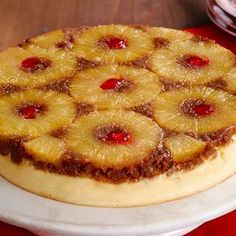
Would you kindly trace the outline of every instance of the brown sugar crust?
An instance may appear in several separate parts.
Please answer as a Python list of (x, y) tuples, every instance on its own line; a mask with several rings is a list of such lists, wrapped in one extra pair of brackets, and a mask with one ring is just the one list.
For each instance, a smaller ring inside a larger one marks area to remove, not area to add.
[(59, 139), (63, 139), (67, 131), (67, 128), (65, 127), (58, 129), (51, 132), (50, 134), (51, 136)]
[(101, 168), (94, 165), (90, 162), (86, 162), (85, 159), (78, 154), (69, 152), (65, 153), (62, 159), (60, 167), (54, 166), (54, 165), (36, 161), (29, 156), (27, 156), (27, 159), (31, 160), (36, 168), (44, 170), (51, 172), (72, 176), (88, 176), (97, 180), (102, 181), (116, 183), (121, 183), (127, 181), (135, 182), (143, 178), (150, 178), (156, 175), (162, 174), (169, 170), (173, 167), (173, 160), (168, 150), (163, 147), (161, 149), (160, 147), (155, 150), (149, 153), (146, 158), (143, 159), (142, 162), (130, 165), (117, 168)]
[(71, 50), (73, 47), (73, 42), (69, 41), (71, 40), (67, 41), (63, 40), (64, 41), (59, 41), (61, 42), (56, 43), (55, 47), (61, 49), (66, 49), (66, 48)]
[(16, 85), (10, 84), (5, 84), (1, 86), (0, 87), (0, 94), (5, 95), (10, 94), (16, 92), (22, 91), (26, 89), (28, 87), (21, 87)]
[[(210, 132), (200, 135), (193, 132), (185, 132), (185, 134), (197, 139), (201, 140), (207, 143), (216, 147), (219, 146), (223, 146), (230, 142), (231, 138), (236, 132), (236, 126), (234, 125), (232, 125), (232, 126), (215, 131)], [(181, 133), (167, 128), (163, 128), (163, 137), (165, 138), (169, 137), (174, 136)]]
[(147, 32), (147, 26), (140, 24), (130, 24), (129, 26), (136, 29), (141, 30), (145, 32)]
[(61, 164), (58, 166), (48, 163), (37, 161), (25, 152), (21, 145), (22, 141), (20, 138), (6, 142), (0, 142), (0, 147), (3, 147), (4, 155), (8, 154), (10, 152), (12, 161), (20, 164), (23, 158), (31, 161), (36, 169), (40, 169), (48, 172), (71, 176), (88, 176), (99, 181), (115, 183), (118, 184), (124, 182), (135, 182), (145, 178), (150, 178), (165, 173), (170, 175), (177, 171), (185, 171), (193, 169), (195, 166), (200, 164), (209, 157), (214, 158), (215, 148), (211, 145), (207, 145), (204, 151), (200, 153), (196, 153), (195, 157), (189, 161), (176, 163), (171, 156), (169, 151), (162, 144), (148, 154), (142, 161), (135, 164), (125, 166), (116, 168), (102, 168), (95, 166), (92, 162), (84, 161), (87, 159), (76, 153), (66, 152), (62, 157)]
[(19, 46), (17, 47), (21, 47), (24, 48), (30, 44), (32, 43), (30, 38), (28, 38), (24, 40), (20, 43), (16, 45)]
[[(162, 84), (162, 91), (165, 92), (165, 91), (174, 90), (182, 87), (186, 87), (191, 89), (191, 84), (181, 81), (182, 82), (178, 81), (178, 82), (170, 80), (166, 78), (161, 78), (160, 80)], [(203, 86), (210, 87), (214, 89), (218, 89), (227, 90), (227, 82), (221, 78), (218, 79), (214, 80), (213, 80), (203, 85)]]
[(82, 57), (78, 57), (77, 60), (78, 65), (77, 66), (77, 70), (78, 72), (83, 70), (86, 69), (87, 69), (99, 66), (101, 64), (98, 62), (90, 61)]
[(210, 132), (200, 136), (199, 139), (200, 137), (203, 141), (212, 143), (217, 146), (224, 145), (228, 143), (231, 139), (231, 138), (236, 132), (236, 126), (234, 125), (233, 125), (230, 127), (221, 129), (216, 131)]
[(94, 108), (91, 104), (85, 103), (80, 102), (82, 103), (77, 103), (76, 106), (76, 116), (78, 117), (83, 115), (87, 115), (91, 112), (94, 111)]
[(138, 59), (127, 63), (128, 66), (133, 66), (146, 69), (149, 69), (149, 65), (148, 63), (149, 57), (147, 56), (143, 56), (145, 57), (142, 57)]
[(7, 139), (3, 137), (1, 137), (0, 140), (0, 155), (6, 156), (4, 155), (10, 154), (11, 158), (11, 160), (15, 163), (20, 164), (24, 157), (25, 157), (25, 153), (22, 145), (23, 141), (27, 140), (26, 139), (17, 137), (14, 137), (10, 139)]
[(47, 90), (51, 90), (59, 92), (65, 93), (69, 95), (70, 93), (69, 88), (69, 84), (71, 79), (69, 76), (68, 78), (57, 80), (56, 81), (43, 86), (40, 86), (39, 89), (49, 91)]
[(146, 104), (142, 104), (131, 108), (132, 111), (139, 113), (148, 117), (152, 118), (153, 116), (152, 104), (150, 103), (144, 103)]
[(119, 168), (107, 168), (105, 169), (99, 168), (88, 162), (87, 163), (83, 161), (81, 162), (79, 157), (72, 154), (66, 155), (62, 161), (62, 166), (61, 173), (72, 176), (80, 176), (85, 174), (98, 180), (107, 181), (115, 183), (121, 183), (125, 181), (137, 181), (143, 178), (149, 178), (154, 176), (165, 172), (173, 166), (173, 160), (169, 154), (168, 150), (162, 149), (157, 149), (152, 152), (140, 163), (134, 164), (135, 165), (126, 166)]
[(184, 82), (177, 82), (173, 81), (163, 78), (160, 79), (160, 80), (162, 84), (162, 92), (168, 91), (170, 90), (174, 90), (178, 88), (180, 88), (186, 86)]
[(69, 41), (73, 43), (79, 35), (88, 29), (90, 28), (87, 26), (82, 26), (74, 28), (68, 27), (64, 29), (63, 28), (63, 32), (65, 33), (64, 39), (66, 40), (64, 41)]
[(214, 43), (214, 41), (209, 39), (208, 38), (197, 35), (194, 35), (190, 40), (197, 43), (201, 42), (206, 43)]
[(162, 129), (163, 133), (163, 137), (164, 139), (167, 138), (174, 136), (180, 133), (180, 132), (175, 131), (165, 128)]
[(160, 48), (168, 48), (170, 44), (170, 43), (171, 42), (166, 39), (157, 37), (153, 39), (153, 43), (155, 48), (159, 49)]
[(215, 89), (219, 89), (226, 90), (227, 86), (227, 82), (221, 78), (214, 80), (209, 82), (205, 84), (207, 87), (211, 87)]
[(64, 39), (60, 42), (58, 42), (55, 46), (60, 49), (64, 49), (66, 48), (70, 50), (73, 48), (74, 42), (79, 35), (80, 34), (85, 31), (88, 27), (79, 27), (75, 28), (67, 28), (63, 29), (64, 35)]
[(129, 66), (133, 66), (146, 69), (149, 69), (149, 56), (146, 55), (146, 56), (136, 59), (138, 60), (131, 61), (127, 63), (125, 63)]
[[(196, 166), (200, 164), (209, 157), (214, 158), (214, 154), (216, 150), (213, 144), (208, 143), (204, 151), (196, 154), (193, 159), (183, 162), (174, 162), (168, 149), (161, 143), (141, 161), (137, 163), (129, 165), (117, 167), (116, 168), (112, 167), (104, 168), (96, 166), (92, 163), (86, 160), (86, 158), (77, 153), (74, 153), (69, 150), (66, 151), (61, 158), (61, 164), (56, 166), (52, 164), (39, 161), (35, 159), (25, 151), (22, 144), (27, 139), (17, 138), (8, 140), (3, 138), (0, 141), (1, 155), (6, 155), (10, 153), (12, 162), (20, 164), (23, 159), (30, 160), (35, 167), (35, 168), (54, 173), (72, 176), (88, 176), (97, 180), (105, 182), (120, 183), (129, 181), (134, 182), (144, 178), (150, 178), (165, 173), (170, 175), (177, 171), (185, 171), (193, 169)], [(66, 132), (66, 129), (60, 129), (52, 133), (53, 137), (62, 138)], [(166, 130), (164, 136), (165, 137), (172, 135), (176, 135), (176, 132), (173, 132)], [(229, 143), (231, 135), (229, 138), (221, 141), (221, 144)]]

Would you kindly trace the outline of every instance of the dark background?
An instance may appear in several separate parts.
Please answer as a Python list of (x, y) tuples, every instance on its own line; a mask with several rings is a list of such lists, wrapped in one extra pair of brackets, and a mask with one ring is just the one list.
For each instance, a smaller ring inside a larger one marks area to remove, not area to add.
[(55, 29), (69, 26), (88, 25), (106, 24), (113, 23), (135, 23), (169, 27), (180, 29), (185, 27), (200, 26), (209, 23), (208, 19), (205, 12), (205, 0), (0, 0), (0, 50), (13, 46), (24, 39)]

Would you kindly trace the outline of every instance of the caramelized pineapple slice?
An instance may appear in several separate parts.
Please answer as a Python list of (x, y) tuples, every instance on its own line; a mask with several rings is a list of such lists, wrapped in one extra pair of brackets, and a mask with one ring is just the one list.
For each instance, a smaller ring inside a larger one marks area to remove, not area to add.
[(99, 109), (118, 108), (129, 108), (133, 106), (142, 104), (150, 102), (160, 93), (161, 87), (158, 77), (153, 73), (147, 70), (125, 66), (112, 65), (108, 66), (103, 66), (92, 69), (85, 70), (77, 74), (71, 83), (71, 93), (73, 97), (75, 97), (78, 102), (83, 102), (91, 104)]
[(152, 37), (155, 48), (171, 48), (173, 44), (174, 44), (177, 42), (187, 40), (191, 38), (192, 38), (193, 35), (190, 33), (178, 30), (171, 29), (167, 28), (159, 27), (147, 27), (147, 31), (151, 36)]
[(31, 155), (34, 160), (46, 163), (50, 163), (56, 165), (60, 164), (60, 158), (65, 151), (65, 147), (64, 142), (60, 139), (48, 135), (44, 135), (44, 136), (39, 137), (28, 141), (23, 144), (25, 149), (27, 153)]
[(232, 69), (224, 78), (223, 77), (224, 81), (226, 81), (227, 85), (227, 90), (228, 90), (233, 93), (235, 94), (236, 92), (236, 68)]
[(20, 137), (37, 137), (44, 134), (49, 132), (60, 128), (71, 123), (76, 113), (76, 110), (72, 98), (64, 94), (60, 94), (55, 92), (47, 92), (36, 90), (28, 90), (28, 91), (13, 93), (9, 95), (2, 96), (0, 100), (0, 132), (2, 136), (7, 137), (17, 136)]
[(146, 157), (158, 146), (162, 135), (162, 131), (156, 123), (149, 118), (131, 111), (119, 110), (111, 110), (107, 111), (98, 111), (92, 112), (86, 116), (79, 117), (74, 123), (69, 126), (65, 141), (68, 147), (74, 152), (78, 154), (82, 161), (93, 163), (95, 166), (103, 168), (113, 167), (118, 168), (124, 166), (128, 166), (139, 162)]
[(186, 41), (175, 43), (171, 49), (161, 49), (157, 50), (153, 55), (150, 60), (150, 65), (153, 71), (157, 73), (161, 77), (171, 80), (175, 82), (184, 82), (190, 84), (204, 84), (221, 77), (228, 73), (235, 65), (235, 55), (228, 50), (218, 45), (211, 42), (194, 42), (190, 40), (186, 40)]
[(73, 49), (79, 57), (83, 57), (89, 60), (103, 61), (109, 63), (113, 63), (128, 62), (139, 58), (149, 53), (153, 48), (151, 37), (146, 33), (141, 30), (129, 26), (123, 25), (103, 25), (95, 27), (89, 29), (80, 35), (75, 41), (74, 47)]
[(57, 45), (62, 42), (64, 41), (64, 39), (65, 33), (61, 30), (54, 30), (56, 31), (49, 32), (44, 34), (30, 39), (30, 44), (32, 44), (39, 47), (47, 49), (52, 48), (57, 48)]
[(0, 84), (10, 84), (20, 86), (36, 87), (42, 85), (61, 79), (63, 79), (68, 76), (72, 75), (76, 68), (77, 61), (75, 56), (68, 52), (61, 51), (54, 49), (44, 49), (33, 46), (31, 46), (26, 49), (20, 48), (10, 48), (7, 50), (0, 53)]
[(193, 132), (200, 135), (226, 128), (236, 123), (236, 97), (226, 92), (204, 87), (194, 87), (190, 89), (181, 89), (165, 92), (159, 95), (154, 102), (153, 107), (153, 112), (155, 119), (161, 127), (180, 132)]
[(175, 162), (181, 162), (188, 161), (196, 157), (200, 154), (204, 152), (206, 145), (206, 143), (202, 141), (193, 138), (189, 136), (182, 134), (181, 134), (167, 138), (164, 142), (165, 145), (169, 150)]
[(62, 30), (56, 30), (33, 38), (29, 40), (29, 45), (32, 44), (39, 47), (48, 49), (50, 48), (63, 49), (61, 50), (67, 49), (71, 50), (73, 47), (74, 40), (85, 30), (89, 27), (77, 27), (75, 28), (66, 28)]

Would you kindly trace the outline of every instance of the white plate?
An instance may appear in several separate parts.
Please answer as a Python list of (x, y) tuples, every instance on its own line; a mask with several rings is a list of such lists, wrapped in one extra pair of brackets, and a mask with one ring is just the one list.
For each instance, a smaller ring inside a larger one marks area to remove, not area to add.
[(19, 226), (24, 227), (35, 233), (43, 235), (52, 235), (52, 233), (58, 235), (107, 236), (122, 236), (135, 235), (133, 236), (158, 235), (182, 235), (193, 228), (205, 222), (235, 209), (236, 207), (236, 176), (234, 176), (223, 183), (205, 192), (180, 200), (162, 204), (146, 207), (117, 209), (107, 208), (82, 207), (63, 203), (43, 198), (20, 189), (1, 178), (0, 179), (0, 220)]

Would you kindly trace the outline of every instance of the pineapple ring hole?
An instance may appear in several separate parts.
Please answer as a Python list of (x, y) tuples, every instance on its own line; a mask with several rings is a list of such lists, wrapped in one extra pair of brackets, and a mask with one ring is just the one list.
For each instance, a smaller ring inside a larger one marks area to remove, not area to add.
[(105, 126), (100, 126), (94, 129), (94, 136), (99, 140), (104, 143), (111, 144), (125, 144), (130, 143), (131, 139), (131, 137), (130, 132), (129, 132), (124, 128), (117, 125), (107, 125)]
[(28, 103), (23, 103), (17, 106), (15, 109), (17, 115), (25, 119), (36, 119), (36, 118), (39, 114), (40, 116), (44, 114), (45, 113), (47, 109), (45, 105), (39, 104), (32, 102), (26, 102)]
[(23, 70), (25, 72), (29, 72), (31, 73), (43, 71), (50, 67), (52, 63), (52, 61), (44, 58), (38, 57), (30, 57), (25, 59), (21, 62), (20, 69)]
[(182, 66), (186, 68), (195, 69), (199, 69), (205, 67), (209, 65), (210, 61), (208, 58), (203, 58), (196, 55), (187, 54), (182, 56), (181, 56), (176, 59), (176, 62)]
[(112, 90), (116, 92), (123, 92), (129, 90), (133, 87), (134, 84), (130, 81), (122, 78), (111, 78), (103, 82), (100, 86), (101, 89), (104, 90)]
[(170, 45), (170, 41), (169, 40), (164, 38), (157, 37), (153, 39), (153, 41), (155, 48), (166, 48)]
[(204, 100), (200, 99), (188, 99), (184, 101), (180, 104), (180, 110), (184, 113), (191, 116), (196, 117), (196, 118), (203, 117), (211, 115), (215, 112), (215, 108), (213, 104), (206, 103)]
[(97, 45), (102, 48), (107, 49), (117, 50), (124, 49), (128, 47), (128, 40), (122, 37), (118, 36), (112, 36), (108, 35), (110, 36), (102, 37), (102, 38), (98, 40)]

